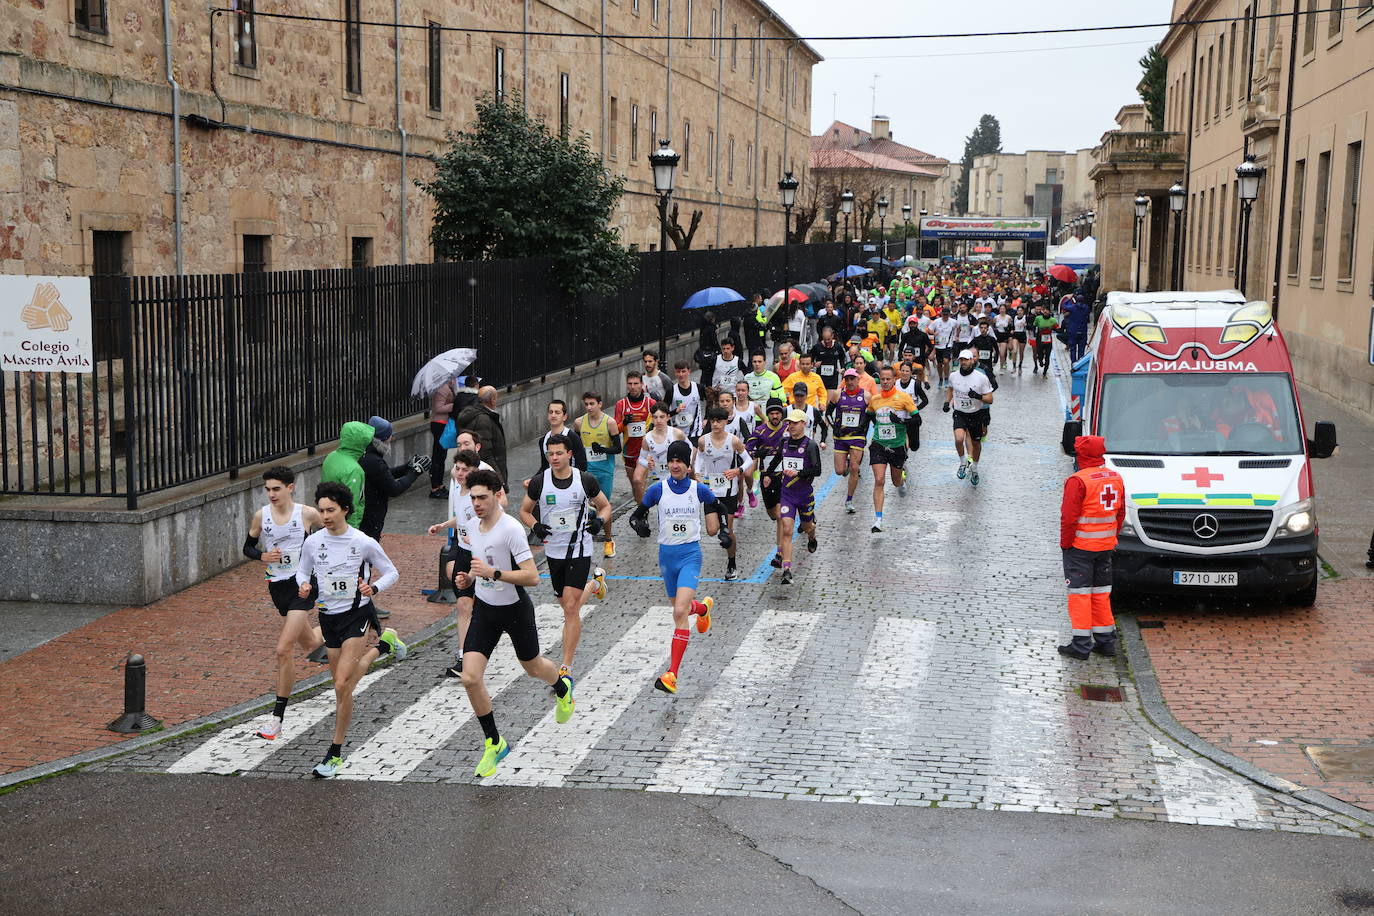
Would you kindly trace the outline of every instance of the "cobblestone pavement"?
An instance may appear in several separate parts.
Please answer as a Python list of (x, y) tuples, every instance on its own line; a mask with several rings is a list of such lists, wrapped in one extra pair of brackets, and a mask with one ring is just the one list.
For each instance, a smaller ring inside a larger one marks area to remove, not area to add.
[[(931, 409), (905, 500), (888, 493), (887, 532), (871, 535), (871, 477), (865, 468), (854, 517), (843, 512), (843, 490), (827, 472), (818, 502), (821, 548), (814, 556), (801, 551), (794, 585), (782, 587), (770, 567), (772, 528), (759, 508), (740, 524), (742, 581), (703, 584), (719, 601), (712, 631), (691, 637), (676, 697), (652, 690), (652, 680), (666, 665), (671, 625), (651, 543), (621, 535), (607, 601), (588, 611), (577, 663), (577, 712), (570, 724), (555, 726), (550, 691), (518, 674), (509, 646), (503, 643), (488, 672), (498, 721), (513, 750), (490, 782), (507, 785), (611, 788), (849, 803), (1031, 811), (1347, 835), (1364, 834), (1361, 824), (1270, 794), (1165, 740), (1142, 720), (1122, 661), (1071, 662), (1055, 653), (1066, 627), (1057, 537), (1057, 499), (1068, 464), (1057, 449), (1063, 391), (1055, 377), (1003, 378), (977, 489), (956, 478), (949, 417)], [(358, 697), (342, 775), (354, 779), (470, 783), (482, 737), (459, 684), (439, 676), (451, 650), (451, 632), (398, 663), (374, 668)], [(303, 779), (328, 746), (333, 698), (326, 692), (289, 709), (282, 739), (269, 743), (251, 737), (256, 719), (152, 747), (98, 766), (113, 771), (206, 772)], [(553, 654), (561, 621), (546, 583), (536, 592), (544, 652)], [(1119, 688), (1125, 702), (1090, 702), (1078, 693), (1084, 684)], [(723, 551), (708, 542), (706, 576), (723, 574)]]

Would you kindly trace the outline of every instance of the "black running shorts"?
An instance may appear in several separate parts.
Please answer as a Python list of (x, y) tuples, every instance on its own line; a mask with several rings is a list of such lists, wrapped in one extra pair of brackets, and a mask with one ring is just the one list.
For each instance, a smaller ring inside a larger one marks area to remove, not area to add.
[(475, 599), (471, 622), (467, 632), (463, 648), (464, 653), (476, 652), (490, 658), (503, 633), (509, 635), (517, 657), (521, 662), (533, 660), (540, 652), (534, 605), (524, 589), (518, 588), (520, 598), (515, 604), (496, 606), (488, 605), (480, 599)]
[(287, 578), (268, 582), (269, 594), (280, 615), (285, 618), (289, 610), (295, 609), (309, 611), (314, 609), (318, 594), (318, 590), (312, 578), (310, 595), (303, 599), (299, 597), (298, 584), (293, 575)]
[(547, 556), (547, 564), (551, 582), (555, 594), (561, 597), (565, 588), (584, 589), (591, 574), (592, 561), (590, 557), (562, 559)]
[(356, 608), (337, 613), (320, 613), (319, 619), (325, 646), (332, 649), (339, 649), (347, 639), (366, 637), (368, 629), (373, 628), (379, 637), (383, 630), (376, 617), (376, 610), (370, 600), (364, 600)]

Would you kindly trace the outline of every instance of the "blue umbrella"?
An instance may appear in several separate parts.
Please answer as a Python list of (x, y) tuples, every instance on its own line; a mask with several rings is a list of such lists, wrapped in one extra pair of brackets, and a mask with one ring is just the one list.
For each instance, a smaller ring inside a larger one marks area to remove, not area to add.
[(733, 289), (721, 287), (710, 287), (698, 291), (692, 294), (683, 305), (683, 309), (697, 309), (713, 307), (741, 302), (745, 301), (745, 297)]
[(849, 265), (841, 271), (831, 275), (831, 279), (845, 278), (864, 275), (872, 272), (869, 268), (857, 265)]

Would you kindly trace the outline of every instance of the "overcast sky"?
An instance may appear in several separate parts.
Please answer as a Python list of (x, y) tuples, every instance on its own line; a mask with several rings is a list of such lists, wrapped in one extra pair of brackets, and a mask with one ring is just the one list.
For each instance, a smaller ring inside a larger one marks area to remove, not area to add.
[[(877, 73), (876, 112), (890, 116), (895, 140), (955, 161), (960, 157), (964, 139), (984, 112), (996, 115), (1002, 126), (1003, 150), (1072, 149), (1097, 145), (1121, 105), (1138, 101), (1139, 58), (1167, 30), (1157, 29), (1003, 38), (927, 39), (896, 41), (817, 40), (811, 44), (827, 59), (813, 70), (812, 133), (821, 132), (834, 118), (868, 129), (874, 112), (874, 78)], [(1172, 9), (1167, 0), (846, 0), (769, 0), (770, 5), (802, 36), (969, 32), (1167, 22)]]

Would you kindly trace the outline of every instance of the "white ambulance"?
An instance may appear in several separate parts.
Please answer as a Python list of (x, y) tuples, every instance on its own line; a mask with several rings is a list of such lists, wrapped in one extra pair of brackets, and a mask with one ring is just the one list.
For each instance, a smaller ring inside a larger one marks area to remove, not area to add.
[(1309, 459), (1329, 457), (1337, 449), (1334, 423), (1317, 422), (1312, 440), (1306, 437), (1295, 378), (1286, 346), (1266, 302), (1246, 300), (1239, 291), (1110, 293), (1089, 347), (1089, 360), (1079, 413), (1065, 424), (1063, 447), (1071, 455), (1074, 436), (1083, 433), (1105, 437), (1107, 465), (1120, 471), (1126, 484), (1127, 518), (1114, 559), (1115, 584), (1124, 592), (1219, 592), (1270, 596), (1306, 607), (1315, 601), (1319, 571), (1317, 556), (1317, 511)]

